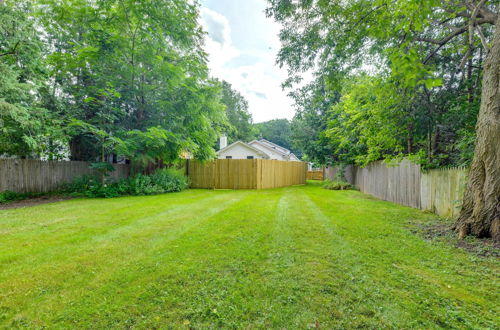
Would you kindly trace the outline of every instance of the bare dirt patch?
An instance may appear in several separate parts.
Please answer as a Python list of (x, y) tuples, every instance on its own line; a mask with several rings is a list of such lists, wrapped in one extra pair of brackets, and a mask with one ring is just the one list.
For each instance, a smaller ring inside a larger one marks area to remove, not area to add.
[(467, 251), (481, 257), (487, 257), (500, 258), (500, 241), (496, 241), (490, 238), (484, 238), (480, 239), (473, 237), (467, 237), (462, 240), (458, 239), (456, 233), (453, 229), (453, 220), (439, 219), (438, 222), (434, 221), (416, 221), (409, 224), (412, 232), (417, 233), (425, 239), (429, 241), (441, 241)]
[(19, 208), (30, 207), (43, 204), (58, 202), (74, 198), (75, 197), (60, 195), (46, 195), (48, 196), (43, 196), (21, 200), (9, 202), (10, 203), (0, 204), (0, 210), (14, 209)]

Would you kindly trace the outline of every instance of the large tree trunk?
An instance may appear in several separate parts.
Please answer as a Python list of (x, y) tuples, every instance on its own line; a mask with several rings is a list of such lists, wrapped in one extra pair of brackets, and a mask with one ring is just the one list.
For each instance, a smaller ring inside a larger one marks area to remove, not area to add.
[(496, 24), (496, 29), (493, 39), (492, 47), (485, 62), (480, 111), (476, 128), (476, 142), (473, 161), (470, 170), (461, 213), (455, 225), (455, 229), (458, 233), (460, 238), (470, 235), (481, 237), (490, 237), (500, 241), (500, 84), (500, 14)]

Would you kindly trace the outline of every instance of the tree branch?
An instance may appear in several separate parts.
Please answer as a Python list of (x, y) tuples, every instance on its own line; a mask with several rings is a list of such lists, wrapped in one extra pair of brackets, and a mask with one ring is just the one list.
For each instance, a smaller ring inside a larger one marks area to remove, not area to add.
[(17, 42), (11, 50), (1, 54), (0, 53), (0, 57), (10, 55), (14, 55), (16, 52), (16, 50), (18, 46), (20, 43), (20, 41), (17, 41)]
[(351, 28), (346, 30), (348, 32), (353, 30), (355, 26), (362, 22), (372, 14), (382, 8), (386, 6), (385, 2), (384, 4), (377, 6), (376, 7), (371, 9), (371, 10), (356, 21)]
[(466, 52), (461, 61), (459, 66), (459, 70), (457, 71), (463, 71), (463, 70), (468, 59), (472, 53), (472, 48), (469, 47)]
[[(423, 63), (426, 64), (430, 59), (436, 55), (436, 54), (443, 46), (456, 37), (468, 31), (470, 33), (469, 40), (469, 45), (471, 36), (470, 29), (489, 22), (488, 20), (483, 18), (479, 19), (476, 18), (479, 12), (479, 6), (475, 8), (477, 8), (478, 9), (473, 12), (473, 16), (468, 15), (470, 22), (467, 26), (457, 27), (453, 28), (453, 32), (446, 36), (441, 39), (436, 39), (421, 37), (416, 37), (415, 40), (417, 41), (429, 43), (439, 46), (427, 56)], [(482, 0), (480, 4), (484, 2), (484, 0)]]
[(485, 50), (486, 54), (487, 55), (489, 51), (489, 48), (485, 37), (480, 26), (476, 26), (476, 29), (480, 38), (482, 45)]
[(445, 37), (441, 39), (436, 39), (421, 37), (416, 37), (415, 40), (418, 41), (435, 44), (441, 46), (442, 46), (448, 42), (455, 37), (467, 31), (468, 30), (468, 26), (462, 26), (464, 27), (457, 28), (450, 34)]
[[(472, 14), (467, 11), (457, 11), (454, 9), (458, 6), (468, 8), (472, 12), (475, 10), (476, 6), (469, 2), (462, 2), (464, 1), (453, 4), (450, 8), (449, 3), (443, 2), (444, 7), (442, 8), (449, 13), (454, 14), (458, 17), (471, 18)], [(496, 24), (497, 14), (484, 5), (484, 1), (483, 3), (477, 6), (478, 10), (478, 15), (481, 19), (482, 24), (488, 23), (494, 25)]]
[[(482, 0), (478, 3), (480, 4), (474, 5), (472, 2), (467, 4), (467, 6), (473, 13), (471, 16), (474, 18), (478, 15), (483, 18), (489, 23), (495, 25), (496, 23), (497, 18), (497, 14), (492, 11), (487, 7), (485, 5), (486, 0)], [(474, 12), (477, 11), (476, 15)]]

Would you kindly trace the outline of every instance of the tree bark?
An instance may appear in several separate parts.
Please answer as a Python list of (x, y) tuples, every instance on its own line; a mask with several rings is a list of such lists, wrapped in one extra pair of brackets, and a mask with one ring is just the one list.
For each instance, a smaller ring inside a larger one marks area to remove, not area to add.
[(484, 65), (484, 71), (480, 110), (476, 127), (476, 138), (474, 156), (470, 170), (461, 213), (455, 225), (459, 238), (463, 238), (468, 235), (473, 235), (479, 237), (491, 237), (496, 240), (500, 240), (500, 83), (500, 15), (498, 15), (492, 46)]

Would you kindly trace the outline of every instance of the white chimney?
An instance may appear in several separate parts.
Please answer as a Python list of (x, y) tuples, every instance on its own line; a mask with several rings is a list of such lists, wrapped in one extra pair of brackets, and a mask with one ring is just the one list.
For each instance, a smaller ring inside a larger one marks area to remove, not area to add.
[(220, 149), (222, 149), (226, 147), (227, 145), (227, 137), (224, 133), (222, 136), (221, 134), (220, 141)]

